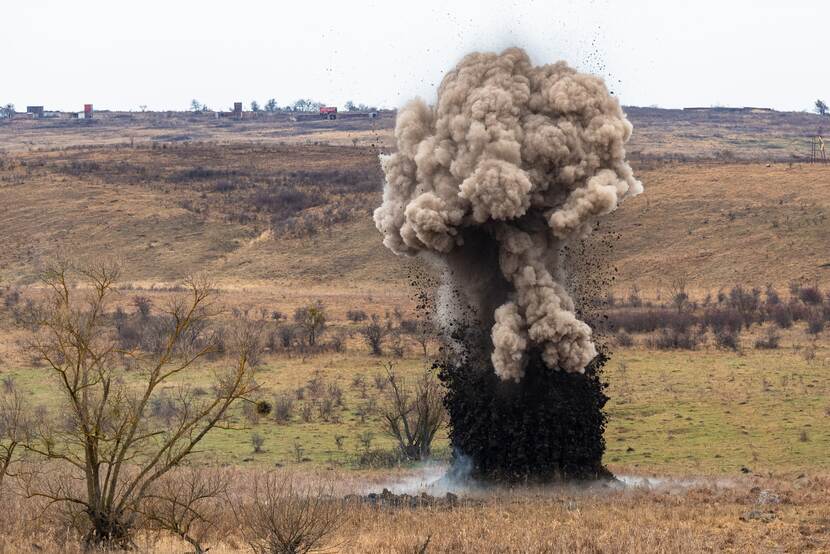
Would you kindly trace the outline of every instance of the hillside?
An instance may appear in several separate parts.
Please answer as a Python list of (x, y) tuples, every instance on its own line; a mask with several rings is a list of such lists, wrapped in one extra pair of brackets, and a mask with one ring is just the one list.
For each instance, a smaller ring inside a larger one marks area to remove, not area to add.
[[(234, 145), (218, 146), (186, 143), (161, 147), (105, 147), (27, 152), (5, 157), (0, 170), (0, 230), (6, 246), (0, 252), (0, 280), (15, 282), (29, 282), (43, 262), (61, 252), (90, 257), (107, 253), (122, 257), (128, 270), (127, 280), (154, 282), (172, 281), (192, 271), (205, 271), (227, 284), (302, 284), (306, 286), (369, 286), (406, 280), (407, 263), (385, 251), (371, 221), (371, 210), (379, 203), (382, 179), (374, 149), (348, 146)], [(622, 236), (604, 262), (619, 269), (616, 287), (626, 291), (633, 283), (646, 290), (663, 287), (680, 274), (688, 277), (691, 288), (707, 289), (739, 283), (787, 285), (791, 280), (830, 282), (830, 223), (830, 167), (817, 165), (665, 163), (642, 162), (637, 172), (647, 193), (626, 203), (603, 227)]]

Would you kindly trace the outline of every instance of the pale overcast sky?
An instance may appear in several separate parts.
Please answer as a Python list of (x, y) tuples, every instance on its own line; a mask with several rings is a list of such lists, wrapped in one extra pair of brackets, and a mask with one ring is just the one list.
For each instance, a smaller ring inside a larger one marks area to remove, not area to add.
[(537, 64), (563, 59), (579, 68), (605, 77), (610, 89), (627, 105), (674, 107), (719, 105), (809, 109), (816, 97), (830, 99), (828, 37), (830, 8), (826, 2), (700, 0), (691, 2), (646, 0), (606, 1), (386, 1), (292, 2), (241, 0), (146, 0), (131, 2), (115, 0), (2, 0), (0, 43), (4, 69), (0, 73), (0, 103), (12, 102), (20, 109), (31, 103), (54, 109), (79, 110), (86, 101), (101, 109), (186, 109), (193, 97), (214, 108), (227, 108), (236, 100), (263, 102), (273, 96), (282, 106), (304, 96), (340, 106), (347, 100), (396, 108), (414, 95), (432, 99), (441, 75), (466, 53), (473, 50), (500, 50), (513, 44), (527, 49)]

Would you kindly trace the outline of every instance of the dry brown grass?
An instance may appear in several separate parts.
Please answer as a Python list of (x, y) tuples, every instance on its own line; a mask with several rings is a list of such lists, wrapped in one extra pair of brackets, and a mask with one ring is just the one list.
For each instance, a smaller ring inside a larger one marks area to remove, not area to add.
[[(0, 233), (6, 239), (0, 254), (0, 280), (29, 281), (42, 261), (69, 247), (83, 256), (106, 250), (122, 257), (132, 273), (126, 278), (145, 283), (172, 281), (193, 270), (206, 271), (223, 284), (239, 287), (252, 286), (385, 291), (384, 284), (407, 281), (406, 262), (384, 250), (369, 215), (380, 199), (380, 184), (350, 193), (328, 192), (325, 175), (297, 185), (322, 196), (323, 205), (300, 210), (294, 216), (316, 220), (316, 234), (269, 232), (269, 214), (258, 210), (247, 189), (225, 192), (212, 191), (224, 172), (249, 185), (332, 169), (369, 175), (377, 173), (376, 152), (370, 149), (340, 147), (179, 145), (168, 149), (99, 148), (70, 152), (36, 152), (21, 154), (0, 170)], [(602, 228), (621, 237), (608, 254), (601, 254), (600, 266), (617, 268), (615, 287), (620, 296), (636, 283), (648, 296), (667, 289), (677, 276), (687, 276), (689, 291), (701, 296), (720, 287), (740, 283), (746, 286), (773, 284), (784, 289), (790, 281), (830, 283), (829, 259), (825, 247), (830, 209), (830, 166), (775, 164), (662, 164), (638, 171), (647, 193), (624, 204)], [(96, 163), (98, 170), (78, 176), (63, 169), (70, 163)], [(201, 168), (221, 175), (177, 182), (175, 176)], [(326, 225), (326, 210), (348, 210), (344, 217)], [(252, 216), (249, 220), (238, 218), (240, 210)]]
[[(633, 487), (621, 490), (599, 486), (585, 489), (571, 487), (525, 488), (468, 493), (457, 507), (377, 508), (360, 504), (348, 504), (339, 529), (327, 541), (334, 552), (365, 553), (413, 553), (429, 539), (427, 552), (582, 553), (672, 552), (822, 552), (830, 548), (830, 478), (824, 474), (802, 476), (745, 477), (719, 482), (705, 479), (666, 483), (653, 488)], [(38, 517), (32, 504), (15, 496), (5, 496), (7, 509), (0, 516), (0, 552), (80, 552), (80, 548), (51, 516)], [(333, 502), (350, 491), (378, 490), (387, 479), (401, 478), (406, 475), (318, 473), (305, 474), (304, 483), (336, 487)], [(218, 522), (207, 540), (212, 552), (246, 552), (233, 516), (229, 513)], [(138, 549), (166, 554), (185, 551), (186, 545), (170, 537), (141, 534)], [(234, 472), (234, 494), (245, 494), (251, 488), (255, 472)]]

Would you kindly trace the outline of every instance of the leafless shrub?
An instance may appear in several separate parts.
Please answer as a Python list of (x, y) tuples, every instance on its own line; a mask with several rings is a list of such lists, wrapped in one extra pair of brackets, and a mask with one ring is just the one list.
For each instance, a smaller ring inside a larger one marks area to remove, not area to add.
[(357, 374), (352, 377), (351, 388), (358, 390), (365, 388), (366, 384), (366, 378), (365, 374)]
[(356, 309), (351, 309), (346, 312), (346, 316), (348, 320), (355, 323), (364, 321), (368, 319), (368, 317), (365, 311)]
[(376, 469), (387, 469), (400, 466), (400, 465), (409, 461), (401, 455), (399, 449), (395, 448), (393, 449), (365, 449), (356, 453), (354, 460), (354, 464), (359, 468)]
[(301, 307), (296, 310), (294, 314), (294, 320), (303, 333), (303, 337), (306, 344), (313, 347), (316, 343), (319, 337), (325, 332), (327, 321), (327, 317), (325, 311), (325, 307), (320, 300), (307, 306)]
[(650, 333), (662, 328), (670, 328), (682, 333), (699, 321), (693, 313), (664, 309), (618, 309), (608, 313), (605, 325), (611, 330), (623, 330), (629, 333)]
[(326, 387), (324, 378), (320, 370), (315, 370), (311, 379), (308, 380), (305, 387), (308, 392), (310, 398), (317, 399), (323, 395)]
[(286, 315), (282, 312), (277, 310), (271, 311), (270, 318), (273, 320), (278, 322), (286, 319)]
[[(437, 332), (433, 324), (427, 318), (421, 318), (412, 322), (412, 327), (411, 331), (407, 331), (418, 343), (421, 347), (422, 353), (425, 359), (429, 354), (428, 350), (430, 344), (435, 337)], [(404, 328), (403, 321), (401, 327)]]
[(776, 332), (774, 328), (770, 327), (767, 331), (764, 337), (760, 338), (755, 341), (755, 349), (778, 349), (780, 344), (780, 335)]
[(807, 305), (818, 305), (823, 303), (823, 296), (820, 290), (816, 285), (811, 287), (801, 287), (798, 293), (798, 298)]
[(324, 547), (329, 537), (339, 526), (343, 511), (342, 502), (332, 497), (330, 489), (321, 487), (317, 488), (297, 485), (294, 479), (271, 473), (256, 481), (251, 495), (240, 502), (236, 511), (238, 522), (245, 540), (255, 554), (304, 554)]
[(136, 309), (137, 312), (141, 317), (146, 319), (150, 314), (152, 306), (152, 301), (148, 298), (144, 296), (134, 296), (132, 300), (133, 305)]
[(301, 418), (303, 422), (308, 423), (313, 421), (313, 407), (311, 403), (303, 403), (301, 410)]
[(296, 327), (292, 325), (281, 325), (278, 330), (280, 342), (281, 347), (286, 351), (290, 351), (295, 344), (296, 336)]
[(374, 439), (374, 433), (369, 430), (365, 430), (358, 435), (358, 439), (359, 443), (364, 447), (364, 451), (369, 451), (372, 443)]
[(334, 412), (334, 402), (329, 398), (324, 398), (317, 404), (320, 419), (325, 422), (331, 422)]
[(283, 394), (275, 398), (274, 403), (274, 418), (277, 423), (286, 423), (290, 421), (293, 411), (294, 401), (288, 394)]
[(686, 289), (688, 279), (684, 274), (672, 280), (670, 287), (670, 295), (672, 303), (676, 310), (676, 311), (681, 312), (686, 308), (689, 302), (689, 296)]
[(335, 406), (340, 407), (344, 407), (343, 395), (343, 391), (341, 387), (336, 383), (330, 383), (327, 389), (327, 395), (332, 401)]
[(361, 332), (367, 345), (369, 346), (371, 355), (380, 356), (383, 352), (382, 348), (384, 339), (387, 331), (386, 327), (381, 322), (379, 317), (375, 313), (371, 317), (371, 322), (363, 328)]
[(665, 328), (661, 330), (657, 335), (648, 339), (647, 343), (650, 347), (663, 350), (680, 349), (693, 350), (697, 348), (699, 341), (699, 336), (693, 331), (689, 330), (683, 331)]
[(251, 436), (251, 442), (253, 449), (253, 453), (262, 453), (263, 449), (262, 448), (265, 442), (264, 437), (258, 433), (254, 432)]
[(809, 318), (812, 311), (810, 307), (802, 302), (795, 299), (791, 299), (788, 306), (792, 315), (793, 321), (805, 321)]
[(816, 344), (811, 342), (804, 350), (803, 355), (806, 362), (811, 363), (815, 360), (817, 351)]
[(422, 460), (428, 458), (431, 452), (431, 446), (435, 435), (445, 420), (446, 414), (443, 404), (443, 393), (441, 386), (430, 371), (425, 371), (410, 390), (399, 376), (395, 374), (393, 364), (389, 362), (384, 365), (389, 385), (385, 400), (379, 408), (384, 422), (384, 431), (395, 439), (402, 455), (408, 460)]
[(5, 307), (10, 310), (14, 309), (19, 303), (21, 298), (21, 294), (19, 290), (15, 289), (9, 289), (3, 296), (3, 302)]
[(632, 336), (624, 331), (621, 331), (616, 334), (615, 340), (617, 345), (621, 347), (630, 347), (634, 345), (634, 340)]
[(389, 380), (388, 376), (382, 373), (376, 373), (373, 377), (374, 385), (377, 390), (382, 391), (386, 389)]
[(292, 444), (293, 450), (295, 457), (296, 462), (299, 463), (303, 461), (303, 457), (304, 449), (301, 442), (297, 439), (295, 439)]
[(817, 335), (821, 333), (824, 329), (825, 323), (823, 316), (821, 312), (817, 310), (813, 310), (807, 320), (807, 332), (812, 335)]
[(242, 406), (243, 415), (250, 425), (256, 425), (259, 421), (259, 415), (256, 409), (256, 405), (251, 402), (245, 402)]
[(405, 349), (401, 333), (399, 328), (393, 328), (389, 334), (390, 337), (389, 341), (390, 349), (393, 355), (397, 358), (402, 358), (405, 353)]
[(205, 544), (217, 525), (223, 518), (225, 511), (225, 503), (222, 498), (226, 494), (228, 487), (228, 473), (198, 468), (181, 468), (167, 475), (155, 482), (148, 492), (140, 512), (149, 528), (173, 533), (192, 545), (196, 554), (205, 554), (209, 549)]
[(343, 352), (345, 348), (345, 337), (342, 333), (338, 333), (331, 337), (327, 345), (330, 350), (336, 352)]
[(781, 304), (781, 301), (779, 293), (776, 290), (773, 285), (769, 284), (766, 288), (765, 293), (766, 298), (765, 302), (767, 306), (776, 306)]
[(10, 375), (3, 376), (2, 382), (3, 390), (4, 394), (12, 394), (15, 390), (15, 382), (14, 378)]
[(0, 489), (1, 491), (4, 479), (7, 475), (12, 475), (11, 470), (13, 464), (19, 459), (19, 455), (27, 442), (33, 429), (34, 421), (29, 418), (27, 407), (23, 398), (19, 392), (13, 390), (0, 397)]
[(740, 285), (737, 285), (730, 290), (728, 300), (728, 304), (740, 314), (744, 325), (748, 329), (753, 322), (757, 321), (758, 310), (760, 303), (760, 290), (756, 288), (748, 291)]
[(782, 303), (774, 305), (770, 311), (770, 316), (772, 320), (778, 327), (783, 329), (790, 328), (793, 323), (793, 315), (790, 306)]
[(739, 336), (740, 332), (727, 327), (715, 332), (715, 337), (716, 343), (719, 347), (736, 351), (739, 347)]
[(643, 303), (640, 294), (640, 290), (637, 285), (633, 285), (629, 291), (628, 302), (628, 306), (635, 308), (641, 307)]
[(714, 307), (705, 311), (703, 319), (703, 325), (713, 331), (716, 335), (723, 332), (733, 333), (738, 333), (741, 329), (744, 319), (738, 310), (731, 308)]

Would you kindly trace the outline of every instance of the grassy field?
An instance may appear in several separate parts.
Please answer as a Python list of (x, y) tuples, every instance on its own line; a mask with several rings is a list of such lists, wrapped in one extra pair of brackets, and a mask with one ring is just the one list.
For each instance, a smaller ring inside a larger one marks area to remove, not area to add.
[[(259, 399), (294, 398), (290, 420), (278, 423), (272, 415), (250, 417), (237, 408), (235, 422), (244, 429), (210, 433), (193, 462), (234, 472), (242, 490), (266, 470), (295, 471), (305, 480), (333, 485), (338, 493), (367, 492), (436, 475), (434, 466), (367, 467), (359, 462), (366, 450), (391, 450), (393, 442), (384, 432), (375, 406), (387, 395), (374, 381), (390, 359), (409, 382), (429, 365), (408, 337), (404, 357), (371, 356), (360, 332), (365, 324), (348, 321), (347, 310), (359, 310), (382, 317), (399, 308), (403, 318), (415, 317), (411, 275), (423, 269), (417, 261), (396, 258), (383, 248), (369, 216), (382, 190), (376, 155), (391, 143), (391, 114), (373, 124), (295, 123), (283, 119), (234, 122), (137, 114), (120, 120), (102, 118), (89, 127), (20, 122), (0, 126), (0, 237), (0, 281), (5, 299), (15, 291), (37, 298), (37, 272), (60, 252), (91, 260), (104, 254), (121, 259), (124, 271), (115, 305), (131, 313), (133, 296), (146, 296), (158, 307), (177, 293), (169, 287), (196, 270), (210, 274), (221, 291), (222, 323), (248, 318), (271, 330), (274, 310), (290, 317), (297, 308), (321, 299), (330, 319), (324, 341), (342, 337), (344, 350), (304, 355), (298, 351), (266, 353), (258, 371)], [(616, 347), (613, 333), (606, 338), (614, 351), (604, 373), (609, 389), (606, 464), (615, 474), (651, 478), (653, 486), (633, 489), (519, 488), (512, 490), (467, 491), (463, 505), (453, 508), (381, 509), (351, 505), (330, 542), (343, 552), (416, 552), (429, 539), (428, 552), (526, 552), (827, 551), (830, 547), (830, 344), (826, 330), (808, 337), (801, 320), (785, 332), (779, 349), (759, 350), (752, 343), (766, 329), (754, 324), (735, 351), (718, 348), (711, 336), (695, 350), (656, 350), (641, 336), (634, 346)], [(587, 245), (613, 283), (610, 292), (623, 299), (636, 287), (647, 302), (669, 303), (671, 284), (682, 278), (696, 301), (734, 285), (786, 288), (793, 282), (830, 289), (830, 223), (830, 168), (781, 161), (800, 152), (804, 134), (816, 117), (799, 114), (704, 114), (630, 110), (639, 130), (631, 145), (646, 194), (625, 204)], [(72, 552), (62, 541), (63, 528), (5, 488), (3, 500), (17, 507), (0, 515), (0, 552)], [(26, 333), (0, 316), (0, 379), (9, 378), (31, 404), (55, 412), (59, 403), (49, 376), (18, 348)], [(211, 533), (212, 552), (237, 552), (244, 546), (229, 513)], [(312, 380), (341, 390), (343, 403), (324, 415), (308, 383)], [(209, 391), (215, 360), (200, 366), (185, 384)], [(449, 456), (445, 428), (434, 445), (439, 471)], [(182, 545), (166, 536), (145, 551), (182, 552)], [(713, 164), (728, 147), (747, 161)], [(254, 453), (252, 436), (262, 436), (264, 452)], [(763, 141), (751, 138), (780, 123)], [(612, 236), (612, 249), (600, 246)]]
[[(711, 347), (693, 351), (668, 351), (640, 348), (616, 349), (605, 371), (609, 392), (606, 462), (613, 471), (666, 475), (736, 475), (744, 466), (758, 472), (793, 470), (818, 471), (830, 468), (830, 426), (830, 352), (825, 341), (819, 341), (814, 358), (808, 361), (803, 354), (804, 345), (786, 344), (778, 351), (746, 349), (736, 353)], [(247, 420), (239, 410), (235, 419), (244, 430), (218, 431), (209, 436), (198, 459), (234, 465), (241, 463), (264, 467), (278, 465), (352, 466), (366, 448), (359, 438), (366, 432), (372, 433), (371, 449), (393, 449), (394, 443), (385, 433), (376, 407), (385, 401), (387, 392), (377, 387), (374, 379), (385, 375), (382, 363), (392, 361), (399, 375), (413, 381), (428, 365), (411, 344), (406, 359), (370, 356), (358, 333), (358, 324), (353, 324), (345, 352), (305, 356), (267, 355), (256, 377), (261, 387), (257, 397), (273, 403), (280, 395), (295, 399), (289, 422), (278, 423), (271, 415)], [(12, 367), (5, 370), (33, 406), (57, 407), (56, 386), (46, 369)], [(343, 391), (343, 402), (329, 417), (320, 413), (321, 396), (315, 399), (307, 383), (319, 377), (323, 392), (334, 384)], [(211, 368), (222, 364), (216, 361), (186, 379), (187, 385), (209, 389), (212, 379)], [(449, 457), (444, 432), (435, 444), (438, 457)], [(253, 433), (264, 438), (264, 452), (255, 454), (251, 442)], [(302, 419), (303, 405), (312, 413), (308, 422)], [(304, 399), (297, 399), (297, 389), (304, 389)], [(361, 377), (366, 384), (365, 390), (355, 380)], [(349, 324), (340, 325), (349, 337)]]

